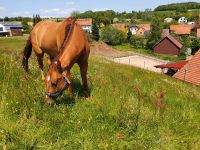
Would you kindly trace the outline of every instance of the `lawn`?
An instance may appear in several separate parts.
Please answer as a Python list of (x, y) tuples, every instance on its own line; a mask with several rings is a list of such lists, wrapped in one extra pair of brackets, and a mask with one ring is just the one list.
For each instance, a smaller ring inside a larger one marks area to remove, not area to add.
[(157, 54), (154, 53), (150, 50), (142, 48), (137, 48), (139, 49), (134, 48), (129, 44), (123, 44), (121, 45), (113, 46), (113, 48), (114, 48), (121, 51), (127, 51), (134, 52), (140, 54), (148, 55), (156, 58), (170, 61), (180, 61), (184, 59), (181, 57), (176, 57), (167, 55)]
[(21, 68), (20, 53), (25, 43), (26, 38), (0, 38), (0, 80), (1, 84), (0, 89), (0, 149), (47, 149), (51, 150), (60, 149), (86, 149), (88, 150), (101, 149), (176, 149), (185, 150), (192, 149), (196, 150), (200, 148), (200, 88), (171, 78), (166, 76), (124, 65), (116, 64), (107, 60), (93, 56), (90, 57), (88, 74), (91, 93), (91, 98), (87, 100), (82, 97), (82, 90), (80, 84), (80, 74), (76, 64), (72, 70), (73, 78), (74, 98), (69, 98), (67, 92), (57, 99), (57, 104), (54, 106), (49, 106), (44, 103), (44, 83), (41, 79), (39, 70), (36, 62), (36, 58), (32, 56), (29, 64), (31, 72), (28, 76)]

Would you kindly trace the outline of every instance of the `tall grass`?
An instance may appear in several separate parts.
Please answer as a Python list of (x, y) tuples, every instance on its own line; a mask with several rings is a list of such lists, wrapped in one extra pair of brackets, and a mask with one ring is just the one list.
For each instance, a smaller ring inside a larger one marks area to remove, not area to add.
[[(1, 84), (0, 89), (0, 149), (83, 149), (180, 149), (200, 149), (200, 90), (199, 88), (168, 77), (128, 66), (116, 64), (106, 60), (92, 56), (90, 57), (88, 74), (91, 93), (91, 98), (87, 100), (82, 97), (81, 80), (79, 70), (76, 64), (72, 70), (74, 79), (73, 85), (74, 93), (74, 98), (69, 97), (66, 91), (63, 96), (58, 98), (55, 106), (49, 106), (44, 103), (44, 84), (40, 78), (40, 74), (36, 60), (33, 56), (30, 61), (31, 74), (29, 76), (22, 70), (20, 62), (20, 50), (24, 44), (25, 39), (17, 46), (15, 51), (9, 51), (9, 42), (5, 39), (0, 39), (0, 45), (2, 42), (5, 44), (0, 46), (0, 80)], [(160, 108), (162, 103), (165, 107), (164, 109)], [(7, 52), (3, 47), (8, 47)]]

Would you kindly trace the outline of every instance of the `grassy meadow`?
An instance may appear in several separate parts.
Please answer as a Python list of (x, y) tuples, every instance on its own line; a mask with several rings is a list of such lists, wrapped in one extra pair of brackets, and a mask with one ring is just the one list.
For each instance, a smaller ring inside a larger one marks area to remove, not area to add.
[(28, 64), (32, 73), (28, 75), (22, 70), (21, 63), (21, 53), (27, 37), (18, 37), (16, 38), (0, 38), (0, 117), (0, 149), (6, 150), (21, 149), (31, 150), (35, 149), (48, 150), (66, 149), (73, 150), (77, 149), (92, 150), (96, 149), (105, 150), (117, 149), (122, 150), (158, 149), (183, 150), (196, 150), (200, 149), (200, 88), (171, 78), (166, 76), (123, 65), (113, 63), (105, 59), (92, 56), (90, 56), (88, 76), (91, 93), (91, 98), (87, 100), (82, 97), (80, 74), (76, 64), (72, 70), (73, 77), (74, 97), (72, 98), (68, 97), (67, 90), (62, 97), (57, 98), (57, 103), (53, 106), (49, 106), (44, 103), (44, 83), (41, 79), (35, 56), (33, 54)]

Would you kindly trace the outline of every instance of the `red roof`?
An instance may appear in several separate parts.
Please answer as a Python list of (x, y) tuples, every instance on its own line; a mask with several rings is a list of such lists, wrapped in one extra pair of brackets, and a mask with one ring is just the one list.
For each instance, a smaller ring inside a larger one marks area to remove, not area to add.
[(77, 19), (76, 22), (82, 26), (92, 26), (92, 18), (89, 18), (85, 19)]
[(115, 28), (121, 31), (125, 31), (127, 26), (126, 24), (117, 23), (115, 24), (111, 24), (113, 28)]
[(196, 85), (200, 86), (200, 49), (187, 64), (176, 73), (173, 77), (179, 79), (193, 84)]
[(184, 34), (188, 35), (187, 34), (189, 35), (191, 32), (192, 26), (190, 25), (170, 25), (170, 30), (175, 32), (176, 34), (181, 35), (186, 35)]
[(154, 47), (158, 45), (160, 43), (166, 38), (168, 39), (175, 45), (179, 48), (181, 49), (183, 46), (179, 41), (172, 36), (170, 35), (167, 36), (162, 39), (156, 44), (155, 43)]
[(149, 31), (151, 28), (151, 24), (139, 24), (138, 26), (139, 28), (143, 28), (144, 30)]
[(183, 67), (189, 62), (187, 61), (181, 61), (179, 62), (174, 62), (160, 65), (157, 65), (154, 67), (159, 68), (165, 68), (172, 69), (176, 71), (181, 69)]

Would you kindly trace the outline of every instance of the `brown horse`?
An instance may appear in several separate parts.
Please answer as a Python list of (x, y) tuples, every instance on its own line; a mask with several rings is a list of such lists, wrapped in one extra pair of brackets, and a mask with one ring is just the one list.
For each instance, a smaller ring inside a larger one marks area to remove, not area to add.
[(43, 59), (44, 53), (48, 54), (50, 56), (50, 60), (54, 59), (60, 52), (60, 50), (63, 45), (63, 44), (67, 37), (66, 35), (68, 35), (73, 18), (68, 18), (63, 21), (58, 23), (50, 21), (42, 21), (37, 24), (36, 25), (33, 29), (30, 34), (23, 52), (23, 59), (22, 64), (25, 70), (28, 71), (28, 60), (31, 55), (32, 51), (32, 47), (33, 48), (38, 60), (39, 66), (41, 72), (42, 80), (46, 80), (45, 79), (43, 71)]
[[(53, 35), (50, 29), (51, 34), (47, 34), (51, 37), (49, 42), (47, 37), (46, 39), (40, 41), (41, 48), (38, 49), (43, 50), (41, 54), (42, 57), (44, 52), (45, 52), (49, 54), (52, 60), (47, 73), (46, 80), (46, 92), (45, 101), (49, 104), (50, 104), (54, 103), (54, 99), (58, 96), (68, 87), (69, 87), (69, 92), (71, 96), (72, 92), (72, 85), (71, 87), (72, 78), (70, 72), (71, 69), (75, 63), (78, 63), (80, 70), (83, 84), (84, 92), (88, 94), (87, 72), (88, 66), (88, 59), (90, 51), (90, 48), (87, 37), (81, 26), (75, 22), (75, 19), (70, 18), (72, 19), (67, 19), (61, 23), (60, 22), (60, 30), (65, 31), (63, 36), (62, 36), (58, 34)], [(29, 69), (26, 67), (27, 58), (29, 57), (24, 57), (23, 61), (25, 65), (24, 64), (25, 69)], [(34, 42), (31, 41), (32, 37), (30, 37), (28, 42), (26, 43), (30, 43), (31, 42), (34, 46)], [(59, 41), (63, 41), (63, 43), (57, 41), (55, 45), (55, 39), (62, 39)], [(46, 48), (43, 43), (43, 42), (47, 42), (50, 44), (46, 44)], [(25, 48), (26, 50), (26, 47), (30, 48), (29, 44), (27, 44)], [(39, 64), (41, 65), (41, 61), (39, 56)], [(27, 54), (29, 55), (23, 55), (25, 56), (29, 56), (30, 58), (30, 53)], [(63, 23), (66, 27), (61, 27)], [(52, 36), (57, 36), (57, 38), (53, 38)], [(41, 71), (43, 73), (41, 66), (40, 65)], [(26, 54), (26, 51), (23, 53)], [(55, 27), (59, 28), (59, 27), (55, 26)], [(47, 48), (48, 46), (48, 50), (47, 52)], [(37, 54), (36, 52), (36, 56), (38, 56)], [(45, 29), (45, 27), (42, 28)], [(37, 35), (34, 36), (37, 37)]]
[(71, 80), (72, 80), (70, 72), (71, 69), (75, 63), (78, 63), (80, 70), (83, 84), (84, 92), (88, 92), (87, 74), (88, 64), (88, 60), (90, 49), (86, 34), (85, 33), (82, 29), (80, 25), (76, 24), (74, 19), (71, 25), (67, 38), (64, 42), (63, 46), (62, 46), (59, 54), (52, 62), (49, 67), (48, 72), (46, 78), (46, 94), (45, 99), (48, 104), (50, 104), (54, 103), (54, 99), (62, 93), (68, 85), (71, 85)]

